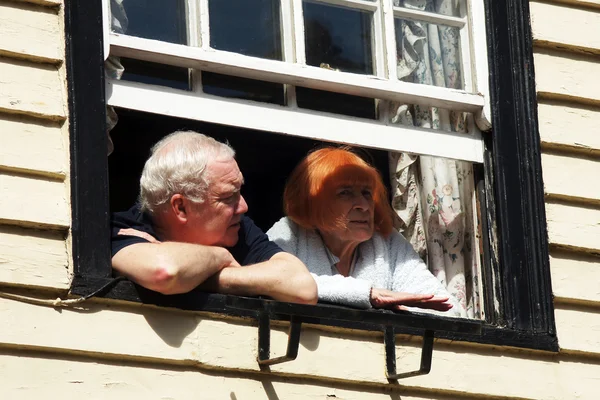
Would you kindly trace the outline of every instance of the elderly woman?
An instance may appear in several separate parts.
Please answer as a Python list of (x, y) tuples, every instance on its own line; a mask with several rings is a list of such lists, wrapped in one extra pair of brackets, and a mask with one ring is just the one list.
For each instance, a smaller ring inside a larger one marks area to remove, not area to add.
[(392, 210), (388, 200), (386, 190), (378, 171), (353, 152), (342, 148), (323, 148), (311, 153), (301, 161), (292, 173), (286, 185), (284, 195), (284, 209), (287, 216), (278, 221), (267, 233), (270, 239), (286, 251), (295, 255), (304, 262), (317, 282), (319, 300), (366, 309), (371, 308), (407, 309), (417, 307), (456, 316), (465, 315), (464, 310), (429, 271), (412, 247), (392, 226)]

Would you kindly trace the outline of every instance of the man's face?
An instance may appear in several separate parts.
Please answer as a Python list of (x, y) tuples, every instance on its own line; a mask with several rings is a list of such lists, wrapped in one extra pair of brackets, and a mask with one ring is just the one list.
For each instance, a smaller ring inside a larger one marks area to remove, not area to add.
[(235, 160), (231, 159), (213, 161), (208, 164), (206, 172), (209, 177), (209, 185), (206, 198), (204, 202), (195, 206), (189, 217), (190, 228), (193, 238), (192, 242), (199, 244), (232, 247), (237, 243), (241, 217), (248, 209), (247, 203), (241, 195), (240, 190), (243, 183), (243, 177)]

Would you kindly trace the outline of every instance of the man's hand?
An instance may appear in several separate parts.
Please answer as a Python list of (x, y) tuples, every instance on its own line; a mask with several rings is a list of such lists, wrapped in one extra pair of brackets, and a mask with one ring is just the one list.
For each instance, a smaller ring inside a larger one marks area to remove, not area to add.
[(431, 294), (415, 294), (400, 292), (396, 292), (384, 289), (372, 288), (370, 301), (374, 308), (383, 308), (397, 310), (406, 310), (406, 307), (414, 307), (437, 310), (438, 311), (448, 311), (453, 307), (452, 304), (448, 303), (449, 297), (438, 297)]

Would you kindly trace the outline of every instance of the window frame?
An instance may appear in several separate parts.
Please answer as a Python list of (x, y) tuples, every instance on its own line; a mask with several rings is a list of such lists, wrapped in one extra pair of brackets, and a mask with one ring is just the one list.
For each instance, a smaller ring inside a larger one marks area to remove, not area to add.
[[(484, 286), (487, 314), (481, 335), (467, 333), (467, 320), (456, 320), (456, 331), (435, 333), (438, 338), (558, 352), (553, 308), (537, 116), (537, 104), (528, 0), (508, 0), (504, 2), (485, 0), (493, 129), (503, 134), (486, 135), (484, 157), (485, 185), (479, 188), (486, 200), (482, 202), (484, 219)], [(108, 176), (107, 148), (102, 16), (102, 2), (98, 1), (84, 4), (75, 0), (65, 0), (65, 20), (71, 171), (71, 183), (73, 278), (70, 292), (75, 295), (88, 295), (111, 281)], [(194, 291), (182, 298), (159, 296), (157, 302), (187, 309), (223, 312), (233, 315), (243, 315), (224, 306), (226, 296)], [(147, 298), (144, 290), (127, 281), (120, 281), (102, 291), (104, 297), (138, 302)], [(381, 330), (381, 326), (333, 319), (319, 322), (350, 328)], [(395, 332), (422, 335), (422, 328), (406, 327)], [(395, 320), (405, 319), (406, 315), (396, 314), (389, 317)], [(497, 300), (499, 307), (493, 309), (492, 299)], [(431, 326), (435, 326), (437, 317), (431, 317)]]
[[(104, 56), (128, 57), (133, 59), (192, 69), (192, 91), (186, 91), (143, 85), (113, 79), (108, 81), (107, 103), (114, 106), (184, 118), (225, 124), (230, 123), (229, 117), (214, 110), (220, 98), (203, 93), (200, 71), (204, 71), (285, 84), (286, 107), (271, 107), (269, 117), (260, 116), (263, 103), (241, 100), (226, 100), (235, 106), (237, 115), (244, 115), (243, 121), (250, 121), (249, 128), (321, 139), (328, 141), (457, 159), (478, 163), (483, 163), (483, 141), (481, 131), (490, 128), (486, 45), (474, 34), (484, 28), (483, 19), (483, 3), (478, 0), (463, 0), (461, 8), (462, 18), (393, 6), (393, 0), (313, 0), (314, 3), (364, 11), (373, 12), (372, 41), (374, 69), (372, 75), (333, 71), (306, 64), (303, 12), (303, 0), (292, 0), (281, 2), (282, 60), (263, 59), (211, 48), (208, 14), (209, 0), (184, 0), (188, 13), (188, 45), (176, 44), (115, 33), (110, 30), (110, 11), (109, 0), (104, 0)], [(464, 82), (464, 90), (398, 81), (396, 67), (395, 18), (409, 19), (452, 26), (460, 30), (462, 71)], [(344, 118), (344, 129), (335, 129), (340, 120), (339, 116), (297, 107), (295, 86), (378, 99), (379, 120)], [(389, 106), (392, 101), (404, 104), (418, 104), (473, 113), (474, 123), (469, 116), (469, 132), (458, 134), (435, 129), (417, 128), (391, 124)], [(169, 107), (163, 107), (164, 102), (152, 100), (154, 94), (161, 96), (167, 94)], [(310, 132), (300, 129), (310, 125)], [(287, 122), (304, 119), (303, 123)], [(370, 135), (363, 135), (368, 128)]]

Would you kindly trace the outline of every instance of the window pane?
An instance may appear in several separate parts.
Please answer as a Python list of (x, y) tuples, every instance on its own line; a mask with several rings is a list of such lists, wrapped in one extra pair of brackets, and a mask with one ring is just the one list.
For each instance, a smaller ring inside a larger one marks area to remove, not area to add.
[(124, 71), (121, 79), (137, 82), (163, 86), (184, 90), (191, 90), (189, 82), (188, 68), (177, 67), (138, 60), (125, 58), (121, 58), (120, 61), (124, 68)]
[(306, 1), (303, 1), (303, 7), (305, 26), (306, 60), (308, 65), (362, 74), (373, 74), (372, 33), (372, 13)]
[(277, 60), (282, 60), (280, 17), (280, 4), (278, 0), (209, 0), (210, 47), (215, 49), (229, 51), (251, 56)]
[(461, 17), (460, 8), (463, 4), (463, 0), (434, 0), (394, 0), (394, 6), (399, 7), (403, 7), (409, 9), (431, 12), (450, 16)]
[(186, 9), (184, 0), (136, 0), (121, 2), (111, 1), (111, 6), (113, 18), (112, 29), (116, 32), (134, 36), (180, 44), (187, 44)]
[(203, 71), (202, 76), (203, 91), (208, 94), (224, 97), (257, 101), (282, 105), (285, 105), (283, 84), (274, 83), (214, 73)]
[(459, 89), (464, 89), (461, 55), (460, 38), (460, 32), (458, 28), (400, 19), (395, 19), (395, 27), (397, 51), (397, 66), (398, 78), (403, 81)]
[(345, 115), (371, 119), (376, 119), (375, 99), (344, 94), (306, 88), (300, 87), (296, 87), (296, 93), (297, 103), (299, 107), (319, 111), (335, 113)]

